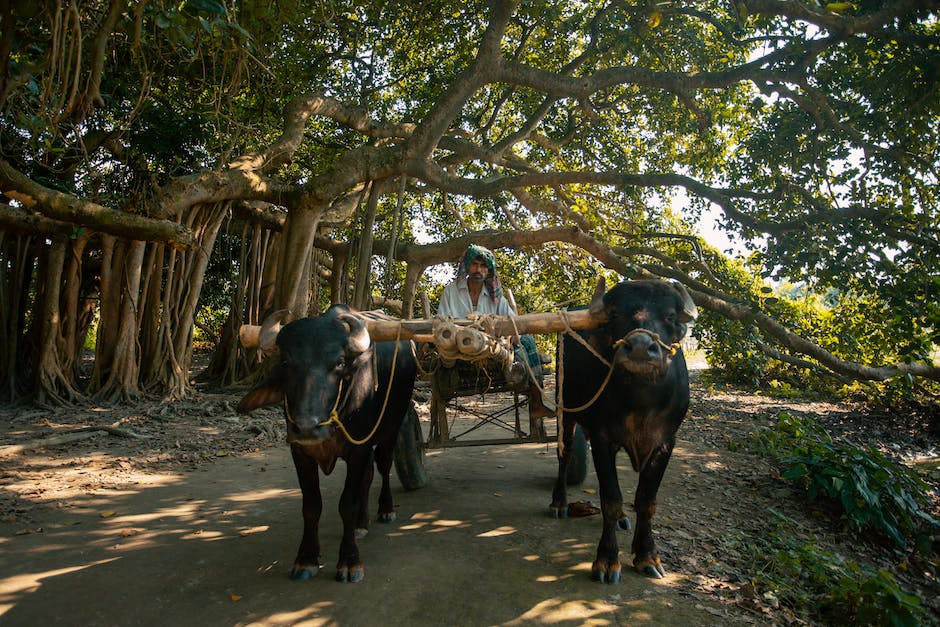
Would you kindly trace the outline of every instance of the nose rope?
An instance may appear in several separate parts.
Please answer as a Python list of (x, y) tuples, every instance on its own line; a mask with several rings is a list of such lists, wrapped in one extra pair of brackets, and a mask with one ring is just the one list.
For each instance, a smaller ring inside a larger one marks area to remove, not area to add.
[(629, 339), (635, 335), (642, 334), (646, 334), (657, 344), (669, 352), (670, 356), (675, 355), (678, 350), (681, 346), (679, 343), (667, 344), (663, 342), (658, 334), (649, 330), (641, 328), (637, 328), (629, 332), (622, 338), (616, 341), (612, 346), (615, 350), (629, 341)]
[[(330, 418), (320, 426), (324, 426), (333, 422), (334, 422), (334, 417), (338, 422), (338, 408), (342, 394), (343, 381), (341, 378), (339, 385), (336, 400), (330, 414)], [(287, 396), (285, 393), (284, 398), (284, 408), (287, 421), (296, 426), (300, 426), (293, 418), (290, 411)]]
[[(340, 419), (338, 409), (342, 395), (343, 380), (340, 381), (336, 399), (328, 419), (319, 426), (335, 425), (352, 445), (361, 445), (367, 442), (374, 436), (381, 424), (386, 411), (395, 374), (400, 343), (402, 325), (399, 325), (391, 367), (388, 384), (381, 411), (370, 433), (362, 439), (357, 439), (352, 436)], [(287, 420), (293, 424), (297, 424), (290, 415), (286, 394), (284, 402)], [(374, 350), (373, 360), (377, 362), (377, 355)], [(349, 388), (346, 401), (353, 388)], [(375, 369), (377, 373), (377, 363)]]

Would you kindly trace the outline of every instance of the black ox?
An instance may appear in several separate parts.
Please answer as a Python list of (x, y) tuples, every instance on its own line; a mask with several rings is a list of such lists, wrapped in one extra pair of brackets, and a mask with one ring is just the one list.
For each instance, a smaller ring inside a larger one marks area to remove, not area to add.
[(686, 364), (679, 343), (687, 331), (687, 324), (698, 315), (694, 304), (682, 284), (659, 281), (624, 281), (593, 301), (591, 313), (603, 315), (607, 321), (603, 326), (583, 334), (591, 350), (566, 334), (563, 345), (562, 417), (563, 445), (559, 453), (559, 472), (550, 508), (558, 518), (567, 514), (566, 477), (577, 422), (591, 443), (592, 456), (599, 483), (603, 528), (592, 569), (592, 579), (613, 584), (621, 579), (616, 527), (628, 528), (614, 458), (623, 447), (640, 477), (634, 499), (636, 525), (632, 545), (635, 569), (653, 578), (665, 575), (651, 532), (651, 520), (655, 512), (657, 493), (675, 443), (675, 435), (689, 407), (689, 382)]
[(318, 467), (328, 476), (340, 457), (347, 462), (347, 473), (339, 505), (343, 526), (336, 576), (337, 581), (358, 582), (365, 576), (356, 539), (368, 528), (367, 500), (373, 476), (373, 459), (383, 480), (378, 502), (378, 521), (391, 523), (395, 518), (389, 476), (397, 433), (411, 401), (417, 368), (409, 342), (372, 342), (365, 325), (344, 305), (335, 305), (321, 316), (297, 320), (282, 327), (266, 322), (261, 331), (262, 349), (278, 347), (277, 363), (268, 376), (243, 398), (236, 409), (243, 414), (262, 406), (283, 402), (287, 424), (287, 437), (302, 492), (303, 535), (290, 576), (294, 579), (308, 579), (318, 574), (321, 549), (318, 532), (322, 503)]

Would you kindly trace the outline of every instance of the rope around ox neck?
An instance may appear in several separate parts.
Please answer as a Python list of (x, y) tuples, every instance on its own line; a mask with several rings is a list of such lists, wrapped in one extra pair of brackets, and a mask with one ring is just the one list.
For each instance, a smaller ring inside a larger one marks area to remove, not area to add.
[[(342, 396), (343, 380), (340, 380), (336, 400), (327, 421), (323, 422), (320, 426), (335, 424), (349, 442), (354, 445), (361, 445), (367, 442), (374, 436), (382, 422), (386, 411), (395, 374), (401, 334), (401, 325), (399, 325), (398, 336), (396, 340), (388, 384), (381, 411), (370, 433), (361, 439), (357, 439), (352, 436), (340, 419), (338, 410)], [(289, 411), (286, 394), (284, 402), (286, 417), (289, 422), (296, 424)], [(373, 360), (377, 361), (378, 355), (374, 350)], [(346, 394), (347, 401), (352, 388)]]

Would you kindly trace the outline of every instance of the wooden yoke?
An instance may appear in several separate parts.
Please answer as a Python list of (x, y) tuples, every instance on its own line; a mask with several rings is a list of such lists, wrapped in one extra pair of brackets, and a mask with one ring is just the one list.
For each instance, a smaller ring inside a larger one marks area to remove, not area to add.
[[(575, 330), (595, 329), (606, 321), (601, 312), (593, 313), (586, 309), (567, 312), (541, 313), (524, 314), (516, 317), (504, 316), (491, 316), (494, 326), (494, 336), (509, 337), (519, 334), (550, 334), (564, 331), (569, 327)], [(380, 319), (354, 314), (364, 318), (364, 322), (373, 341), (413, 340), (417, 342), (434, 343), (433, 326), (434, 318), (426, 319), (399, 320), (394, 318)], [(257, 346), (259, 332), (261, 327), (257, 325), (242, 325), (239, 333), (241, 342), (244, 347)], [(476, 321), (465, 319), (446, 319), (458, 327), (468, 327), (474, 325)]]
[[(605, 290), (604, 282), (602, 277), (596, 287), (591, 308), (582, 310), (524, 314), (514, 317), (508, 316), (486, 315), (487, 327), (492, 326), (492, 335), (496, 337), (511, 337), (517, 335), (553, 334), (567, 330), (585, 330), (597, 328), (606, 322), (606, 316), (601, 300)], [(438, 317), (432, 318), (400, 320), (379, 312), (354, 312), (356, 316), (362, 318), (373, 341), (409, 340), (436, 344), (434, 329), (436, 319), (438, 328), (443, 323), (459, 327), (478, 326), (479, 320), (447, 318)], [(258, 346), (258, 339), (262, 325), (242, 325), (239, 332), (241, 344), (247, 348)], [(283, 310), (268, 317), (274, 322), (284, 322)]]

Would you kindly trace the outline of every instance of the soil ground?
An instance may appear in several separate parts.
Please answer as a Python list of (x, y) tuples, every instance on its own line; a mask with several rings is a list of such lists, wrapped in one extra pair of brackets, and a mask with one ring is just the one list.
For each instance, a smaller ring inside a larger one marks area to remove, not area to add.
[[(813, 621), (774, 592), (753, 586), (754, 545), (780, 528), (863, 565), (890, 570), (930, 608), (935, 623), (940, 613), (936, 558), (916, 562), (845, 534), (820, 512), (790, 494), (769, 461), (745, 451), (748, 433), (784, 412), (810, 416), (855, 441), (877, 441), (893, 455), (908, 459), (937, 459), (940, 446), (936, 425), (917, 424), (843, 404), (778, 399), (704, 385), (693, 377), (693, 404), (661, 488), (654, 532), (668, 572), (663, 580), (650, 580), (628, 569), (630, 533), (621, 536), (624, 577), (616, 586), (591, 582), (589, 572), (600, 530), (599, 515), (556, 520), (547, 515), (555, 468), (554, 443), (497, 445), (428, 450), (426, 458), (429, 485), (407, 492), (392, 478), (398, 520), (389, 524), (371, 523), (369, 535), (359, 542), (367, 575), (359, 585), (332, 581), (341, 528), (336, 509), (345, 469), (342, 463), (323, 483), (324, 511), (321, 527), (324, 568), (312, 581), (292, 582), (286, 577), (301, 535), (300, 496), (277, 409), (242, 418), (232, 411), (241, 393), (198, 393), (184, 402), (75, 410), (7, 409), (0, 418), (0, 625), (355, 625), (372, 623), (422, 625), (800, 624)], [(8, 447), (83, 426), (106, 426), (121, 430), (18, 454)], [(596, 479), (591, 469), (584, 485), (570, 489), (569, 500), (598, 503)], [(618, 457), (625, 500), (631, 501), (636, 478), (625, 455)], [(937, 514), (937, 471), (927, 469)], [(508, 400), (492, 394), (478, 401), (492, 407)], [(428, 433), (427, 410), (421, 405), (424, 433)]]

